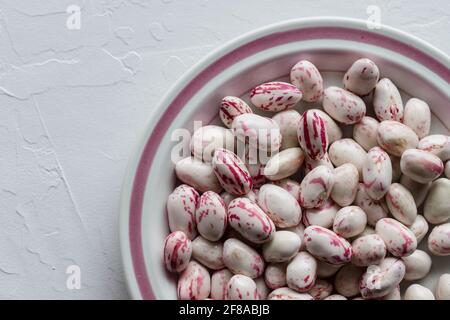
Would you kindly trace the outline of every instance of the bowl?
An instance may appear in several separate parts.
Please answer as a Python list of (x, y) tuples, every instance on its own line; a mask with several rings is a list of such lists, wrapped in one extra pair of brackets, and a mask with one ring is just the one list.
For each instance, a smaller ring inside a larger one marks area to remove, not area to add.
[[(245, 97), (251, 88), (263, 82), (286, 78), (292, 66), (301, 59), (311, 60), (324, 75), (325, 86), (332, 84), (341, 85), (343, 72), (359, 57), (368, 57), (377, 63), (383, 76), (391, 78), (401, 90), (404, 98), (415, 96), (428, 102), (432, 109), (433, 117), (433, 131), (449, 133), (450, 124), (450, 60), (448, 56), (421, 40), (391, 27), (370, 28), (365, 21), (342, 18), (321, 17), (288, 21), (268, 26), (243, 35), (227, 43), (204, 58), (179, 79), (162, 100), (142, 136), (130, 161), (122, 192), (120, 224), (121, 250), (126, 279), (131, 297), (135, 299), (176, 299), (176, 276), (165, 271), (163, 264), (163, 242), (169, 232), (165, 207), (167, 197), (177, 184), (174, 172), (174, 164), (171, 160), (171, 149), (177, 143), (171, 136), (175, 129), (184, 128), (193, 130), (193, 120), (201, 120), (204, 124), (217, 121), (218, 107), (222, 97), (232, 95)], [(433, 268), (429, 276), (420, 282), (433, 289), (438, 275), (450, 269), (450, 257), (434, 258)], [(307, 108), (313, 106), (301, 103), (297, 109)]]

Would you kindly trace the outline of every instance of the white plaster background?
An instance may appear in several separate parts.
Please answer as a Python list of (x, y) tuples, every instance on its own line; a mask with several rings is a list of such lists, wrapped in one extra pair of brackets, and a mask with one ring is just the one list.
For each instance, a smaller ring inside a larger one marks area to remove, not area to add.
[[(161, 97), (185, 70), (214, 48), (232, 38), (252, 29), (282, 20), (307, 16), (328, 15), (365, 18), (367, 5), (376, 4), (382, 9), (382, 22), (419, 36), (450, 55), (450, 4), (449, 0), (319, 1), (229, 0), (225, 1), (189, 0), (0, 0), (0, 298), (89, 299), (119, 299), (128, 297), (119, 253), (118, 224), (120, 190), (127, 161), (140, 134), (151, 117)], [(82, 286), (80, 290), (67, 290), (65, 268), (72, 264), (80, 265), (82, 273)], [(71, 3), (81, 7), (81, 29), (77, 31), (66, 29), (67, 8)]]

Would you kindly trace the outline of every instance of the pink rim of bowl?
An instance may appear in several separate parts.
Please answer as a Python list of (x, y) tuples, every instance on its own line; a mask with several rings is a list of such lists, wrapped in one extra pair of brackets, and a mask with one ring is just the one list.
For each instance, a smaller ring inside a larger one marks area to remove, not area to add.
[(120, 225), (121, 251), (128, 286), (132, 299), (155, 299), (151, 281), (147, 273), (143, 250), (142, 235), (142, 226), (143, 204), (148, 175), (162, 139), (167, 132), (170, 125), (191, 97), (220, 72), (241, 60), (267, 49), (291, 43), (312, 40), (341, 40), (359, 42), (377, 46), (396, 52), (421, 64), (442, 79), (446, 84), (450, 86), (450, 61), (448, 56), (419, 39), (392, 28), (383, 26), (379, 29), (368, 29), (365, 21), (352, 19), (323, 17), (294, 20), (276, 24), (257, 30), (242, 36), (226, 44), (213, 52), (203, 59), (188, 71), (172, 88), (158, 107), (155, 118), (151, 120), (145, 135), (139, 145), (135, 155), (129, 166), (122, 193)]

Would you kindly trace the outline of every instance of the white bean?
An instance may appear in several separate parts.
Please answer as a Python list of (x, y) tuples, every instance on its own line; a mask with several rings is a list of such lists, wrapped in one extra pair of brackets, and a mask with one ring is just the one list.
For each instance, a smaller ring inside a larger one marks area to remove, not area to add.
[(219, 182), (214, 172), (212, 165), (208, 163), (203, 162), (193, 157), (187, 157), (177, 162), (175, 166), (175, 171), (176, 175), (181, 181), (190, 186), (194, 188), (200, 192), (213, 191), (219, 194), (222, 190), (222, 187)]
[(408, 149), (413, 149), (417, 147), (419, 141), (417, 135), (412, 129), (405, 125), (399, 122), (390, 120), (385, 120), (387, 121), (382, 121), (378, 127), (377, 140), (380, 147), (381, 147), (390, 154), (399, 157)]
[(373, 100), (373, 105), (375, 113), (377, 117), (380, 121), (388, 120), (392, 120), (401, 121), (404, 111), (402, 99), (397, 87), (393, 84), (391, 80), (387, 78), (383, 78), (376, 84)]
[(367, 266), (371, 265), (378, 264), (385, 258), (386, 254), (386, 246), (382, 238), (377, 234), (370, 234), (358, 238), (352, 242), (352, 251), (353, 249), (352, 263), (357, 266)]
[(362, 180), (362, 172), (363, 164), (365, 163), (367, 154), (365, 150), (357, 143), (352, 139), (346, 138), (336, 141), (330, 145), (329, 151), (329, 155), (330, 159), (334, 166), (338, 167), (346, 163), (352, 163), (358, 170), (359, 176)]
[(286, 278), (287, 284), (290, 288), (295, 290), (299, 292), (306, 292), (310, 290), (313, 286), (316, 280), (317, 274), (317, 264), (316, 260), (313, 256), (306, 252), (300, 252), (288, 263), (286, 271)]
[(278, 180), (289, 177), (294, 174), (299, 170), (303, 163), (304, 159), (304, 154), (301, 148), (289, 148), (279, 152), (271, 157), (267, 163), (264, 168), (263, 173), (269, 180)]
[(270, 241), (263, 244), (262, 251), (263, 256), (266, 262), (283, 262), (287, 261), (297, 254), (299, 250), (301, 243), (301, 239), (296, 233), (288, 231), (281, 230), (276, 232), (273, 237)]
[(367, 151), (376, 146), (378, 146), (377, 137), (379, 123), (376, 119), (366, 116), (361, 119), (361, 121), (355, 124), (353, 128), (353, 139)]
[(419, 250), (415, 250), (410, 256), (404, 257), (402, 259), (405, 265), (406, 270), (404, 279), (409, 281), (418, 280), (424, 278), (430, 272), (432, 261), (429, 255), (425, 251)]
[(240, 274), (245, 275), (254, 279), (262, 275), (264, 271), (265, 266), (264, 261), (257, 251), (239, 240), (230, 238), (224, 242), (223, 249), (223, 260), (225, 265), (229, 270), (235, 274)]
[(433, 182), (426, 198), (424, 206), (424, 216), (429, 223), (436, 224), (443, 223), (448, 221), (450, 217), (450, 180), (446, 178), (440, 178)]
[(355, 200), (358, 187), (359, 176), (357, 168), (353, 164), (349, 163), (346, 163), (334, 169), (335, 182), (332, 189), (330, 196), (337, 204), (343, 207), (352, 204)]
[(412, 98), (407, 101), (404, 110), (403, 123), (408, 126), (417, 134), (419, 138), (422, 138), (429, 134), (431, 121), (431, 113), (428, 104), (424, 101), (417, 98)]
[(192, 257), (199, 262), (210, 269), (215, 270), (219, 270), (224, 268), (223, 258), (222, 254), (223, 250), (223, 244), (220, 242), (212, 242), (200, 236), (192, 241)]
[(412, 284), (406, 289), (404, 297), (404, 300), (435, 300), (435, 298), (432, 292), (427, 288), (421, 285), (417, 284)]

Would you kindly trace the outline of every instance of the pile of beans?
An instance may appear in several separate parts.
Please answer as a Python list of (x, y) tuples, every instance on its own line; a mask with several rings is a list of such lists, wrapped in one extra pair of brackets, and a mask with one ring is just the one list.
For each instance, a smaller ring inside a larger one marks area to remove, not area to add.
[[(218, 114), (224, 126), (207, 125), (196, 130), (191, 140), (192, 156), (180, 160), (175, 167), (176, 175), (182, 183), (168, 196), (167, 209), (170, 232), (164, 244), (164, 264), (168, 271), (179, 273), (177, 291), (178, 299), (226, 299), (230, 300), (275, 299), (291, 300), (404, 299), (450, 299), (450, 273), (441, 275), (434, 292), (418, 284), (411, 284), (402, 295), (399, 286), (402, 281), (416, 281), (428, 276), (432, 262), (430, 255), (450, 256), (450, 136), (430, 133), (431, 113), (427, 102), (413, 97), (404, 104), (396, 85), (388, 78), (380, 78), (379, 69), (373, 61), (364, 58), (353, 63), (343, 77), (343, 88), (332, 86), (324, 89), (322, 76), (312, 62), (302, 60), (290, 70), (290, 82), (268, 82), (255, 87), (250, 94), (250, 102), (257, 109), (274, 114), (272, 118), (258, 115), (241, 98), (230, 96), (223, 98)], [(235, 141), (248, 145), (251, 139), (258, 150), (270, 154), (267, 163), (250, 162), (247, 151), (238, 156)], [(321, 103), (323, 110), (310, 108), (301, 114), (293, 109), (301, 100), (310, 103)], [(416, 248), (429, 232), (427, 252)], [(374, 117), (366, 115), (366, 104), (372, 106)], [(346, 138), (342, 131), (353, 132)]]

